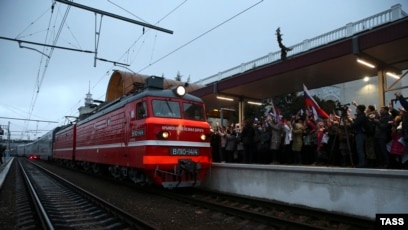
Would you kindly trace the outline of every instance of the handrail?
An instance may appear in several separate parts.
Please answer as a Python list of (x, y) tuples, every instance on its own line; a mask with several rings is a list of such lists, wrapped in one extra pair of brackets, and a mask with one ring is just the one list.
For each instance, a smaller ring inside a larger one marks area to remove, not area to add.
[[(310, 39), (307, 39), (300, 43), (294, 45), (290, 47), (292, 50), (287, 53), (287, 57), (292, 56), (306, 51), (332, 42), (338, 40), (348, 37), (366, 30), (369, 30), (375, 27), (400, 19), (408, 16), (408, 14), (402, 10), (401, 3), (393, 6), (388, 10), (379, 13), (361, 20), (353, 23), (349, 23), (345, 26)], [(206, 85), (232, 76), (255, 68), (267, 64), (280, 60), (280, 51), (276, 51), (256, 59), (231, 68), (208, 77), (201, 79), (193, 84)]]

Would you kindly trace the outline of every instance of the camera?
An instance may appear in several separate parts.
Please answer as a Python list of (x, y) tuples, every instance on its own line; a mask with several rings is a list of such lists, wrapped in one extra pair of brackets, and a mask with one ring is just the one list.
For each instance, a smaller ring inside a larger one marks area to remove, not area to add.
[(335, 109), (338, 115), (343, 116), (347, 116), (348, 107), (350, 104), (351, 103), (343, 104), (342, 104), (338, 101), (337, 101)]

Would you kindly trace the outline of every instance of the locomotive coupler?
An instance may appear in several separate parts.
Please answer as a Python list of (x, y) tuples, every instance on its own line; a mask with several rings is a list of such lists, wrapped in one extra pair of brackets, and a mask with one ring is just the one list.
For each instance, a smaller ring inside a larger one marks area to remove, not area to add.
[(178, 164), (179, 173), (182, 173), (184, 171), (188, 173), (194, 173), (201, 168), (201, 165), (198, 163), (196, 163), (190, 159), (179, 159)]

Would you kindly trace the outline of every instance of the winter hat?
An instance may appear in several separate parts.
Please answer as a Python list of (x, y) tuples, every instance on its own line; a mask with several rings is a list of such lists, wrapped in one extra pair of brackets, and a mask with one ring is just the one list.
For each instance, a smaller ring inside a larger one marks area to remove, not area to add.
[(358, 105), (357, 108), (360, 112), (364, 112), (366, 108), (365, 105)]

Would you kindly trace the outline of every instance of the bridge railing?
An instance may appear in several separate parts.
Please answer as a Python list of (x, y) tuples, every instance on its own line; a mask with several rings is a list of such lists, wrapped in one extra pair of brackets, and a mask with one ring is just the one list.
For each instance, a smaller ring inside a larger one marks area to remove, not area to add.
[[(292, 50), (287, 53), (288, 57), (304, 52), (309, 50), (353, 35), (373, 28), (408, 16), (402, 9), (402, 5), (398, 4), (391, 7), (390, 9), (369, 17), (353, 23), (349, 23), (345, 26), (313, 38), (307, 39), (300, 43), (290, 47)], [(205, 78), (201, 79), (193, 84), (204, 85), (230, 77), (236, 74), (242, 73), (260, 66), (280, 60), (281, 51), (275, 51), (277, 52), (270, 53), (264, 56), (232, 68), (226, 70)]]

